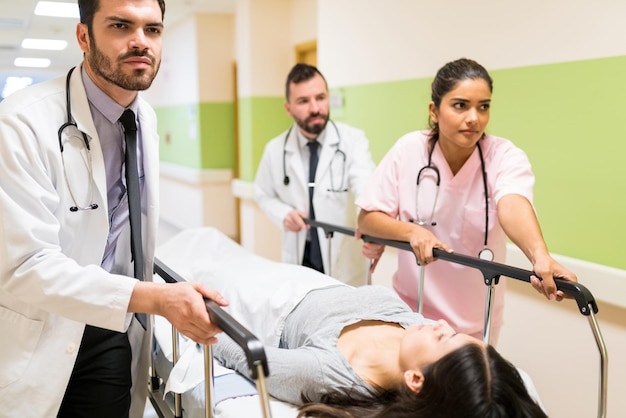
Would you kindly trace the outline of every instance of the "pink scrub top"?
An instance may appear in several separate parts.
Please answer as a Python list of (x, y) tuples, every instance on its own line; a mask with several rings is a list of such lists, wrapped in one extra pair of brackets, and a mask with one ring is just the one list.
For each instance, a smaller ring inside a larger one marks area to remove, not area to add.
[[(439, 169), (441, 182), (435, 205), (436, 183), (434, 170), (424, 170), (420, 180), (419, 193), (416, 197), (416, 183), (419, 170), (428, 164), (428, 131), (415, 131), (402, 136), (385, 156), (377, 167), (367, 187), (355, 202), (359, 207), (368, 211), (380, 211), (402, 221), (419, 218), (427, 222), (425, 226), (457, 253), (476, 257), (484, 247), (485, 231), (485, 203), (482, 170), (477, 148), (454, 177), (437, 142), (432, 155), (432, 164)], [(483, 334), (485, 302), (487, 289), (481, 271), (443, 260), (438, 260), (425, 268), (423, 313), (426, 318), (447, 320), (455, 330), (481, 338)], [(486, 134), (480, 141), (487, 176), (489, 213), (488, 246), (494, 253), (494, 261), (504, 263), (506, 254), (506, 236), (498, 221), (496, 207), (500, 197), (509, 194), (524, 195), (532, 204), (534, 179), (529, 160), (524, 152), (508, 140)], [(419, 268), (414, 254), (407, 251), (399, 251), (398, 268), (393, 278), (394, 289), (405, 302), (416, 310), (419, 279)], [(501, 327), (506, 279), (502, 278), (496, 288), (492, 320), (492, 342), (496, 341)], [(437, 222), (435, 226), (430, 225), (431, 221)]]

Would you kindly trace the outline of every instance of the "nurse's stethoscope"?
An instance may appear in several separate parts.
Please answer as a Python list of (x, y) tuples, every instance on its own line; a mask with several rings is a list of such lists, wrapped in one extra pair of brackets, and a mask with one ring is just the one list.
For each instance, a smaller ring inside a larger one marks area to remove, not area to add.
[[(439, 192), (441, 178), (438, 168), (432, 164), (432, 156), (436, 143), (435, 139), (429, 152), (427, 165), (421, 168), (418, 173), (416, 183), (416, 195), (415, 199), (416, 203), (416, 218), (409, 220), (421, 226), (428, 225), (434, 226), (438, 223), (433, 219)], [(436, 190), (429, 221), (424, 220), (420, 215), (418, 211), (418, 201), (420, 182), (427, 171), (431, 171), (434, 175), (434, 179), (436, 186)], [(494, 257), (493, 251), (488, 248), (489, 207), (488, 194), (487, 178), (484, 159), (480, 143), (476, 144), (480, 158), (485, 200), (485, 218), (484, 245), (483, 249), (479, 252), (478, 257), (484, 260), (493, 261)]]
[[(330, 122), (335, 128), (338, 138), (338, 143), (332, 159), (330, 163), (331, 168), (330, 171), (330, 188), (326, 191), (333, 192), (347, 192), (348, 190), (344, 186), (346, 167), (346, 154), (340, 149), (341, 141), (341, 137), (338, 129), (335, 123), (331, 120)], [(286, 133), (283, 146), (283, 157), (282, 161), (284, 178), (282, 183), (287, 187), (290, 183), (290, 179), (286, 171), (286, 148), (287, 142), (293, 127), (293, 124)], [(333, 161), (338, 157), (342, 163), (341, 178), (339, 187), (335, 187), (335, 181), (332, 168)]]
[(84, 206), (79, 205), (70, 185), (66, 168), (64, 153), (64, 148), (62, 136), (64, 130), (69, 127), (73, 126), (77, 131), (78, 129), (77, 125), (71, 114), (70, 91), (70, 81), (71, 75), (75, 67), (73, 67), (68, 71), (66, 79), (66, 102), (67, 122), (61, 125), (58, 131), (58, 137), (64, 173), (67, 187), (70, 195), (73, 201), (74, 205), (68, 209), (72, 212), (76, 212), (80, 210), (93, 210), (98, 208), (97, 204), (93, 202), (93, 169), (90, 146), (87, 136), (84, 132), (80, 131), (84, 145), (87, 157), (86, 165), (89, 173), (89, 197), (88, 201), (91, 202)]

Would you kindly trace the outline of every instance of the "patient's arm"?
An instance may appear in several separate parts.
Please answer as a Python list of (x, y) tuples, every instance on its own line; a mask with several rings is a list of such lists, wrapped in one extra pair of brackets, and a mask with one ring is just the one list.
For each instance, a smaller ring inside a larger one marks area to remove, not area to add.
[[(330, 359), (328, 351), (307, 346), (294, 349), (284, 349), (272, 347), (265, 347), (270, 374), (267, 380), (269, 393), (276, 398), (294, 404), (302, 404), (302, 393), (311, 401), (319, 401), (321, 396), (326, 392), (332, 390), (356, 390), (361, 393), (358, 389), (353, 389), (356, 383), (354, 378), (341, 370), (337, 370), (334, 363), (336, 356)], [(226, 335), (220, 334), (218, 343), (213, 348), (214, 357), (224, 366), (235, 370), (248, 377), (247, 362), (243, 350)], [(370, 389), (365, 390), (369, 393)]]

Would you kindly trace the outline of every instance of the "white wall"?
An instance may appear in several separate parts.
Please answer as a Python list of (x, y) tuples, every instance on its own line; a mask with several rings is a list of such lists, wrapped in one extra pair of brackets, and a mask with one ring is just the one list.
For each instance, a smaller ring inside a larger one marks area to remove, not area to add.
[(238, 65), (238, 93), (240, 97), (252, 97), (275, 96), (283, 91), (285, 72), (291, 63), (291, 41), (289, 35), (291, 31), (291, 0), (266, 0), (262, 1), (246, 0), (237, 0), (236, 19), (236, 54)]
[[(291, 26), (291, 41), (293, 45), (299, 44), (317, 39), (318, 23), (318, 0), (292, 0), (292, 14), (290, 26)], [(284, 79), (288, 74), (284, 74)]]
[(152, 85), (143, 95), (154, 107), (169, 106), (202, 102), (228, 102), (233, 100), (233, 81), (232, 64), (235, 59), (235, 17), (231, 14), (198, 14), (189, 16), (167, 27), (163, 39), (163, 59), (159, 72)]
[[(197, 103), (199, 99), (198, 68), (198, 45), (196, 41), (196, 20), (194, 16), (190, 16), (168, 27), (163, 39), (163, 56), (160, 70), (151, 87), (142, 95), (154, 107), (178, 105), (182, 104)], [(185, 78), (179, 75), (185, 73)]]
[[(200, 102), (232, 102), (234, 81), (233, 72), (233, 64), (235, 60), (235, 17), (231, 14), (214, 15), (208, 14), (195, 15), (196, 29), (195, 39), (199, 49), (197, 60), (199, 78), (198, 83), (198, 96)], [(184, 61), (178, 65), (186, 65)]]
[(319, 0), (319, 64), (324, 68), (327, 79), (336, 87), (432, 76), (443, 63), (463, 56), (477, 60), (490, 70), (513, 67), (622, 55), (626, 52), (626, 27), (623, 22), (626, 11), (626, 2), (619, 0), (532, 0), (522, 1), (484, 0), (471, 1), (459, 0), (434, 1), (410, 0), (379, 1), (374, 0)]
[(161, 162), (160, 173), (160, 218), (176, 229), (182, 229), (206, 226), (218, 227), (223, 233), (234, 239), (238, 237), (235, 213), (236, 209), (235, 200), (231, 192), (232, 170), (224, 169), (199, 170)]

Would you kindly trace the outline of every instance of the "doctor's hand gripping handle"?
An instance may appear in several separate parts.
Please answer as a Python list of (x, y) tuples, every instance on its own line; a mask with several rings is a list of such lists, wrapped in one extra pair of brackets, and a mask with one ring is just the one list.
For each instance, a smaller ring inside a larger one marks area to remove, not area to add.
[[(216, 303), (206, 298), (205, 303), (211, 321), (224, 332), (244, 350), (247, 360), (250, 378), (254, 380), (258, 379), (258, 366), (261, 366), (265, 377), (269, 376), (269, 369), (267, 360), (263, 345), (258, 338), (249, 331)], [(185, 282), (186, 280), (179, 275), (157, 258), (155, 256), (154, 265), (154, 271), (168, 283), (172, 283)]]
[[(438, 248), (433, 248), (433, 255), (437, 258), (474, 268), (480, 270), (484, 276), (485, 284), (489, 285), (493, 279), (497, 281), (501, 275), (530, 283), (531, 276), (539, 277), (534, 272), (499, 263), (465, 255), (454, 253), (449, 253)], [(554, 278), (557, 289), (574, 298), (582, 315), (589, 316), (592, 309), (594, 314), (598, 312), (598, 306), (592, 294), (585, 286), (577, 282), (572, 282), (562, 279)], [(354, 229), (334, 225), (305, 218), (305, 222), (312, 226), (322, 228), (327, 236), (332, 236), (333, 232), (338, 232), (347, 235), (354, 236)], [(371, 242), (380, 244), (406, 251), (413, 252), (412, 248), (408, 242), (395, 240), (384, 239), (366, 235), (362, 235), (361, 239), (365, 242)]]

